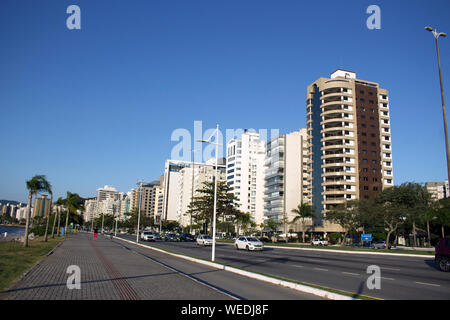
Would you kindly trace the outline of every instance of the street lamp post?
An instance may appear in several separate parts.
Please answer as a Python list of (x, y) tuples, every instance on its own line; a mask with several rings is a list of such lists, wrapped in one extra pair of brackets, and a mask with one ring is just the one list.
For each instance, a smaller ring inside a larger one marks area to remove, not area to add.
[[(191, 203), (193, 202), (194, 192), (194, 153), (198, 151), (199, 150), (196, 150), (192, 149), (192, 168), (191, 166), (192, 172), (192, 182), (191, 199)], [(190, 214), (190, 234), (192, 234), (192, 211)]]
[(440, 33), (428, 26), (424, 28), (426, 29), (425, 30), (432, 32), (433, 35), (435, 39), (436, 45), (438, 64), (440, 81), (441, 95), (444, 124), (445, 139), (446, 149), (447, 164), (448, 178), (449, 183), (450, 181), (450, 161), (449, 154), (450, 156), (448, 137), (447, 121), (446, 114), (443, 85), (441, 69), (440, 58), (439, 48), (438, 44), (438, 40), (439, 36), (446, 37), (447, 35), (448, 34), (442, 32)]
[(212, 240), (213, 238), (212, 249), (212, 257), (211, 259), (214, 263), (215, 259), (215, 246), (216, 240), (215, 242), (216, 226), (216, 221), (217, 199), (217, 191), (218, 169), (218, 148), (219, 144), (218, 139), (219, 130), (219, 126), (217, 123), (216, 132), (216, 138), (214, 143), (209, 140), (213, 137), (212, 136), (207, 140), (197, 140), (200, 142), (206, 142), (212, 144), (216, 146), (215, 151), (216, 160), (215, 163), (215, 180), (214, 197), (214, 201), (213, 222), (213, 233)]
[(139, 234), (140, 222), (141, 204), (141, 191), (142, 181), (139, 181), (138, 184), (139, 184), (138, 191), (138, 220), (137, 229), (136, 242), (139, 242)]

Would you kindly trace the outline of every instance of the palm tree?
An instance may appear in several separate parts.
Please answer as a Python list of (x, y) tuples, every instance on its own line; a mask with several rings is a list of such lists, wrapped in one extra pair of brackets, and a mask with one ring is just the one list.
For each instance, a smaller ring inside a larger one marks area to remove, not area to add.
[(48, 240), (48, 232), (49, 222), (52, 211), (53, 195), (52, 188), (51, 184), (47, 181), (45, 179), (44, 183), (46, 191), (50, 194), (50, 204), (49, 213), (47, 217), (45, 233), (44, 240), (46, 243)]
[(302, 238), (303, 244), (305, 241), (305, 223), (304, 223), (306, 218), (315, 218), (315, 217), (312, 206), (306, 203), (301, 202), (297, 207), (296, 209), (291, 210), (291, 212), (297, 215), (293, 220), (292, 223), (296, 223), (299, 220), (301, 220), (302, 226)]
[(26, 182), (26, 186), (29, 191), (28, 202), (28, 207), (26, 217), (26, 225), (25, 232), (24, 247), (28, 247), (28, 242), (29, 224), (31, 212), (32, 200), (33, 196), (41, 192), (48, 191), (47, 188), (49, 184), (46, 179), (46, 175), (36, 175), (31, 179), (27, 181)]
[(237, 215), (234, 220), (236, 223), (238, 227), (238, 235), (240, 234), (241, 228), (243, 228), (245, 232), (246, 231), (249, 225), (252, 223), (252, 219), (250, 213), (244, 213)]
[(78, 211), (76, 210), (82, 209), (82, 200), (78, 194), (67, 191), (67, 198), (63, 200), (64, 205), (67, 207), (67, 212), (65, 226), (65, 234), (67, 234), (67, 231), (69, 218), (71, 211), (74, 213)]
[(61, 207), (64, 203), (64, 201), (60, 196), (56, 202), (57, 206), (58, 216), (57, 235), (58, 237), (60, 233), (60, 229), (61, 213)]

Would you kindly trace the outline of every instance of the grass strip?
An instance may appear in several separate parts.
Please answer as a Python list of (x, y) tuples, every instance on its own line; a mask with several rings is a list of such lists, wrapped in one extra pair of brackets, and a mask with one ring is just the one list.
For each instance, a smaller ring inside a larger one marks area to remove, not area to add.
[(5, 241), (0, 242), (0, 291), (6, 290), (9, 287), (16, 281), (26, 272), (42, 259), (62, 241), (65, 239), (62, 237), (57, 237), (53, 239), (49, 237), (48, 242), (44, 242), (43, 237), (29, 242), (29, 247), (25, 248), (21, 242)]

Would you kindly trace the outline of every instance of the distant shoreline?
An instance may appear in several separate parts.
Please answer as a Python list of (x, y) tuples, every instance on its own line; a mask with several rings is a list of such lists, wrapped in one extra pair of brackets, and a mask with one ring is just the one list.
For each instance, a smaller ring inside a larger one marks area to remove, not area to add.
[(14, 227), (21, 228), (25, 228), (25, 225), (15, 224), (0, 224), (0, 226), (7, 227)]

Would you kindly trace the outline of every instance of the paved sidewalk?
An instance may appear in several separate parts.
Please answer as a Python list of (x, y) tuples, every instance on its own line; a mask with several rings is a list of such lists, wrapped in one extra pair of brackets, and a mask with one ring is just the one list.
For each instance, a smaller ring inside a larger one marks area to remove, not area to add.
[[(100, 235), (97, 240), (93, 240), (92, 234), (85, 233), (72, 234), (52, 254), (45, 258), (33, 268), (20, 280), (7, 290), (0, 293), (0, 299), (11, 300), (127, 300), (154, 299), (174, 300), (181, 299), (204, 300), (230, 300), (229, 296), (194, 281), (159, 264), (153, 262)], [(81, 271), (81, 288), (70, 290), (67, 286), (67, 281), (70, 275), (66, 269), (72, 265), (79, 266)]]

